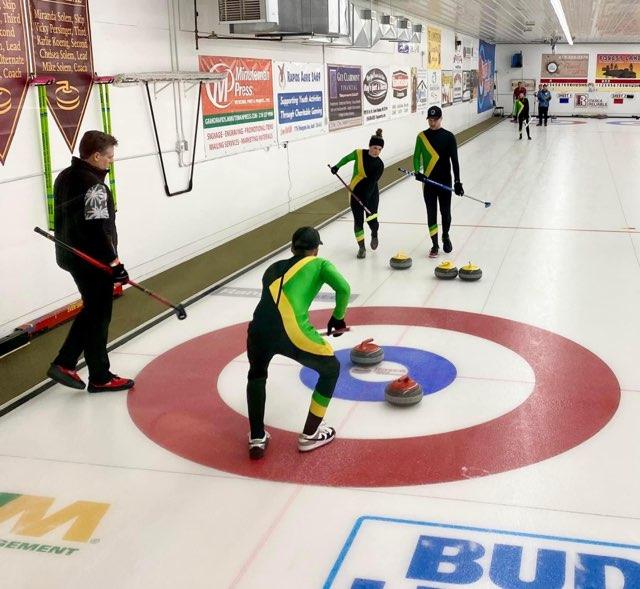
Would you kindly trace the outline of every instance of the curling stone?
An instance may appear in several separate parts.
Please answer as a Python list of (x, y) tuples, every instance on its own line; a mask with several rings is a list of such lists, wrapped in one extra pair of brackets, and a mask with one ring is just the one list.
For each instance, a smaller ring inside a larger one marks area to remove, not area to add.
[(413, 405), (418, 403), (422, 400), (423, 392), (422, 386), (407, 375), (393, 381), (386, 386), (385, 391), (385, 400), (391, 404), (396, 405)]
[(479, 280), (482, 276), (482, 270), (477, 266), (470, 262), (466, 265), (462, 266), (459, 270), (458, 275), (461, 280), (468, 281), (475, 281)]
[(357, 365), (368, 366), (379, 364), (384, 358), (384, 351), (381, 347), (374, 343), (372, 338), (365, 340), (351, 350), (350, 356), (351, 362)]
[(412, 258), (403, 252), (399, 252), (393, 256), (390, 260), (390, 266), (395, 269), (406, 269), (412, 267)]
[(434, 273), (437, 278), (445, 280), (453, 279), (458, 276), (458, 270), (456, 266), (450, 261), (445, 261), (440, 264), (435, 268)]

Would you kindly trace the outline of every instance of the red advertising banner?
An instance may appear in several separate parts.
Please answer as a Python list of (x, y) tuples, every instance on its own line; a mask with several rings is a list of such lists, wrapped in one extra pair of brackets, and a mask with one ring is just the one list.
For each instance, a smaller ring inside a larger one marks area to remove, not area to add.
[(29, 67), (27, 48), (28, 43), (25, 14), (20, 0), (1, 0), (0, 5), (0, 163), (5, 163), (21, 112), (27, 91)]
[(203, 87), (201, 95), (202, 103), (205, 152), (207, 159), (271, 146), (276, 144), (275, 112), (274, 104), (272, 63), (271, 59), (261, 59), (219, 56), (206, 56), (200, 55), (199, 60), (200, 71), (223, 74), (223, 78), (207, 84)]
[(54, 76), (55, 83), (47, 87), (47, 99), (52, 114), (70, 150), (73, 152), (92, 87), (93, 65), (88, 0), (29, 0), (31, 35), (35, 73), (39, 75)]

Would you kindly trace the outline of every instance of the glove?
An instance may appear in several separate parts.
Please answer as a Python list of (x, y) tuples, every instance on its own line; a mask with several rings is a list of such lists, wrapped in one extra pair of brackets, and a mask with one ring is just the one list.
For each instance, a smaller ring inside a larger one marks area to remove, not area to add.
[[(338, 330), (346, 330), (346, 324), (344, 319), (337, 319), (332, 315), (328, 323), (327, 328), (327, 334), (330, 335), (333, 331)], [(343, 335), (342, 333), (336, 333), (332, 334), (336, 337)]]
[(335, 165), (330, 168), (331, 172), (334, 175), (338, 173), (339, 168)]
[(123, 264), (121, 262), (115, 266), (111, 267), (112, 273), (112, 278), (114, 283), (118, 283), (125, 284), (129, 282), (129, 276)]
[(454, 190), (455, 194), (459, 196), (463, 196), (464, 195), (464, 191), (462, 183), (460, 181), (456, 181), (454, 184)]
[(423, 174), (420, 172), (416, 172), (415, 171), (414, 176), (417, 181), (424, 182), (427, 180), (427, 177)]

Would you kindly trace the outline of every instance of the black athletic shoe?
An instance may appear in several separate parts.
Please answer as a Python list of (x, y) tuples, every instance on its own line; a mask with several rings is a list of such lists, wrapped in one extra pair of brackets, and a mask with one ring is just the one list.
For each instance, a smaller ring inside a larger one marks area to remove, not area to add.
[(357, 253), (357, 258), (360, 259), (364, 259), (366, 256), (366, 249), (363, 244), (359, 249)]
[(439, 254), (439, 247), (437, 246), (433, 246), (430, 251), (428, 255), (429, 258), (434, 258), (438, 256)]
[(453, 250), (452, 244), (448, 236), (443, 236), (443, 249), (445, 253), (449, 253)]
[(370, 245), (372, 250), (376, 250), (379, 244), (379, 241), (377, 235), (373, 235), (375, 236), (372, 236)]
[(76, 371), (68, 369), (56, 364), (52, 364), (46, 374), (54, 381), (65, 386), (80, 390), (85, 389), (86, 385), (82, 380)]

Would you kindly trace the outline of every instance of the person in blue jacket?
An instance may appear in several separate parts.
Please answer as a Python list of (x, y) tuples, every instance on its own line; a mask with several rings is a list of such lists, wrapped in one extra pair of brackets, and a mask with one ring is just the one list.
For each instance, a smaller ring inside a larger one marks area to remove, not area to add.
[(541, 90), (537, 92), (538, 107), (538, 122), (537, 126), (542, 126), (544, 117), (544, 126), (547, 126), (549, 105), (550, 101), (552, 97), (551, 93), (548, 89), (547, 84), (543, 85)]

